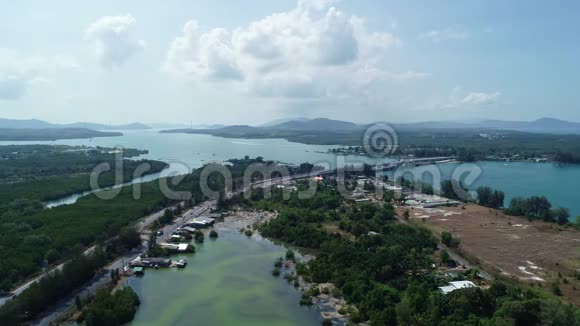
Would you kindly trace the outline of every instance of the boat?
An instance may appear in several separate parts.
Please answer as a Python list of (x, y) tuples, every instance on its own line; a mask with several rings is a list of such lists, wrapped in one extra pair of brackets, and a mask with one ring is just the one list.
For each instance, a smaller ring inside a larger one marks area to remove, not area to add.
[(177, 268), (185, 268), (187, 265), (187, 261), (186, 259), (183, 259), (179, 260), (176, 264)]

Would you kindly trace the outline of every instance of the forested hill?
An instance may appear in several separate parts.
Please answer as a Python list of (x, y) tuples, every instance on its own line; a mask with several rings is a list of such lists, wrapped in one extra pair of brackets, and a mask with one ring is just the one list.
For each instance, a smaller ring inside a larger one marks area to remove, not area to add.
[(151, 129), (150, 126), (139, 123), (135, 123), (120, 125), (113, 125), (84, 122), (80, 122), (64, 124), (57, 124), (35, 119), (24, 120), (8, 119), (0, 118), (0, 129), (6, 128), (7, 129), (49, 129), (58, 128), (84, 128), (96, 130), (140, 130)]
[(122, 136), (122, 133), (118, 132), (106, 132), (83, 128), (60, 128), (20, 129), (0, 128), (0, 141), (52, 141), (62, 139), (82, 139), (98, 137), (107, 137)]

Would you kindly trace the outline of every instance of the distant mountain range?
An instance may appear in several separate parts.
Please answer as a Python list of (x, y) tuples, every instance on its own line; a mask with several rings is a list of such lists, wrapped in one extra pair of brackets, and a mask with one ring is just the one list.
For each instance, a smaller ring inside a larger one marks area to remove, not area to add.
[(98, 130), (141, 130), (152, 129), (151, 127), (140, 123), (136, 123), (121, 125), (109, 125), (83, 122), (67, 124), (55, 124), (40, 120), (33, 119), (27, 120), (4, 119), (0, 119), (0, 128), (15, 129), (43, 129), (66, 128), (74, 128)]
[(476, 122), (464, 122), (438, 121), (414, 123), (402, 124), (396, 124), (396, 127), (408, 129), (462, 129), (466, 128), (477, 129), (483, 129), (506, 130), (538, 133), (561, 134), (580, 134), (580, 123), (561, 120), (553, 118), (541, 118), (533, 121), (515, 121), (493, 120), (487, 120)]
[(6, 128), (0, 128), (0, 141), (53, 141), (63, 139), (85, 139), (97, 137), (111, 137), (122, 136), (122, 133), (118, 132), (104, 131), (99, 131), (83, 128), (16, 128), (12, 129)]
[[(349, 143), (353, 143), (360, 138), (361, 133), (371, 124), (356, 124), (351, 122), (322, 118), (310, 119), (300, 118), (296, 120), (279, 120), (258, 126), (236, 125), (210, 129), (204, 128), (186, 128), (165, 130), (161, 133), (178, 133), (207, 134), (229, 138), (283, 138), (305, 143), (334, 143), (333, 139), (341, 139)], [(400, 132), (420, 132), (424, 131), (443, 132), (468, 132), (478, 134), (501, 130), (505, 131), (552, 134), (580, 134), (580, 123), (572, 122), (550, 118), (543, 118), (531, 122), (519, 121), (512, 121), (490, 120), (475, 122), (434, 121), (430, 122), (390, 124)]]
[[(136, 123), (121, 125), (111, 125), (83, 122), (67, 124), (55, 124), (35, 119), (27, 120), (0, 119), (0, 129), (43, 129), (66, 128), (77, 128), (96, 130), (145, 130), (154, 128), (159, 129), (170, 129), (163, 132), (180, 132), (241, 135), (255, 135), (304, 131), (329, 132), (345, 132), (362, 129), (371, 124), (356, 124), (351, 122), (322, 118), (293, 118), (289, 119), (279, 119), (258, 126), (240, 125), (227, 126), (219, 124), (199, 124), (195, 125), (162, 123), (154, 123), (147, 125), (140, 123)], [(476, 122), (439, 121), (430, 121), (414, 123), (389, 123), (396, 128), (400, 130), (458, 129), (508, 130), (515, 131), (557, 134), (580, 134), (580, 123), (551, 118), (542, 118), (534, 121), (519, 121), (487, 120)]]
[[(527, 132), (559, 134), (580, 134), (580, 123), (567, 121), (553, 118), (543, 118), (533, 121), (517, 121), (487, 120), (476, 122), (434, 121), (430, 121), (414, 123), (394, 123), (384, 122), (400, 129), (418, 130), (423, 129), (486, 129), (507, 130)], [(321, 118), (313, 119), (300, 118), (295, 120), (277, 120), (254, 128), (262, 129), (289, 130), (320, 131), (343, 131), (363, 128), (372, 124), (357, 124), (350, 122)]]

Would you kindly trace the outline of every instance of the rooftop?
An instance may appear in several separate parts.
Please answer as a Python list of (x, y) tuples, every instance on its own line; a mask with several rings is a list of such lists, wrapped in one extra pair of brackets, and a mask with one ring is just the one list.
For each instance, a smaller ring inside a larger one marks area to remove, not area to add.
[(478, 287), (472, 282), (470, 281), (456, 281), (454, 282), (449, 282), (447, 286), (445, 286), (439, 287), (439, 289), (443, 294), (447, 294), (459, 289), (472, 288)]

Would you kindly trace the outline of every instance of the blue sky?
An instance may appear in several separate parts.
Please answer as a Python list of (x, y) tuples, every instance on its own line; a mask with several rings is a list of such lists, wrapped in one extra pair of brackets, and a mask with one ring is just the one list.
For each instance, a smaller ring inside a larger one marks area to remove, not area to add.
[(546, 116), (579, 121), (580, 63), (580, 5), (574, 1), (431, 1), (339, 0), (153, 1), (101, 1), (90, 3), (57, 1), (43, 2), (25, 0), (4, 3), (0, 15), (0, 118), (36, 118), (57, 122), (87, 121), (114, 122), (258, 123), (282, 117), (325, 117), (363, 122), (378, 120), (397, 122), (440, 120), (503, 119), (530, 120)]

